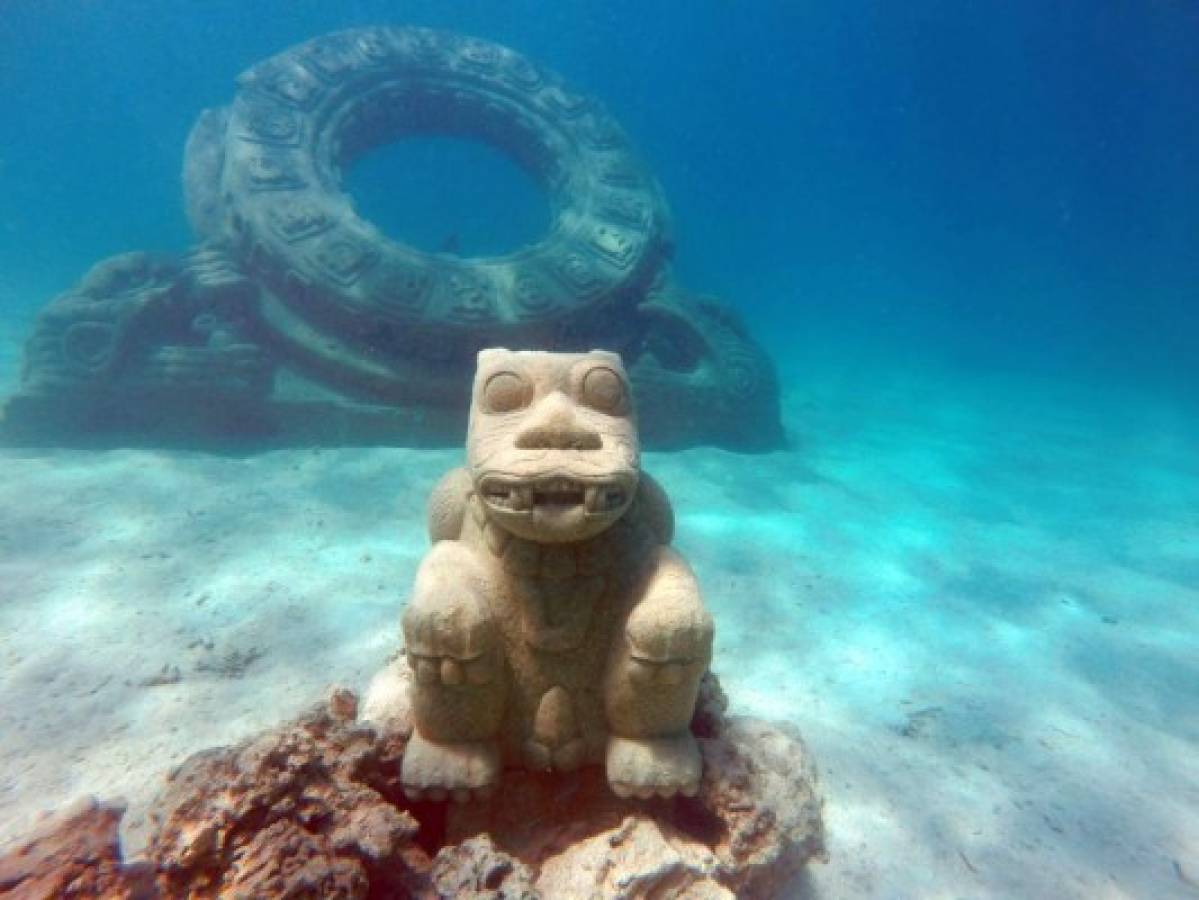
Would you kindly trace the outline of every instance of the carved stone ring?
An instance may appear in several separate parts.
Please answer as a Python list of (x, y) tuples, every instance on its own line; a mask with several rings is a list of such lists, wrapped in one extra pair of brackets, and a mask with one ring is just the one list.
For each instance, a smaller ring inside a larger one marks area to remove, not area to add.
[[(642, 439), (654, 447), (710, 443), (739, 448), (773, 448), (782, 442), (777, 381), (772, 364), (730, 306), (683, 290), (672, 273), (668, 207), (656, 181), (636, 157), (624, 132), (600, 106), (512, 50), (483, 40), (416, 27), (372, 27), (321, 35), (245, 71), (230, 106), (203, 111), (188, 138), (184, 158), (184, 201), (199, 243), (183, 256), (128, 253), (101, 262), (42, 312), (27, 343), (21, 386), (0, 415), (0, 439), (37, 440), (113, 434), (141, 440), (180, 437), (346, 443), (460, 442), (475, 355), (488, 346), (580, 352), (599, 347), (622, 355), (636, 399)], [(374, 146), (423, 133), (481, 140), (509, 155), (536, 179), (550, 200), (551, 224), (541, 239), (505, 255), (473, 258), (420, 251), (364, 220), (341, 185), (345, 167)]]
[[(535, 322), (567, 323), (603, 307), (629, 306), (643, 295), (666, 258), (668, 211), (656, 183), (637, 161), (622, 129), (596, 102), (573, 93), (558, 80), (508, 48), (481, 40), (427, 29), (378, 27), (334, 34), (294, 47), (252, 68), (239, 79), (239, 91), (228, 112), (203, 118), (188, 143), (188, 205), (194, 225), (204, 238), (228, 241), (287, 304), (289, 313), (359, 331), (372, 318), (435, 335), (439, 341), (477, 350), (481, 331), (492, 341), (524, 341)], [(343, 168), (363, 152), (396, 139), (430, 133), (468, 136), (499, 148), (529, 172), (549, 196), (552, 222), (543, 239), (503, 256), (474, 258), (425, 253), (387, 236), (359, 215), (340, 185)]]

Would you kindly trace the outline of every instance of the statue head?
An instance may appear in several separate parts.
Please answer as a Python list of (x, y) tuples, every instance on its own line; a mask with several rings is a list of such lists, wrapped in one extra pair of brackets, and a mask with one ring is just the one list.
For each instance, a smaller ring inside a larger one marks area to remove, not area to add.
[(628, 378), (618, 354), (595, 350), (584, 353), (562, 353), (489, 349), (480, 352), (473, 388), (467, 440), (468, 463), (474, 487), (490, 521), (515, 535), (538, 542), (571, 542), (593, 537), (615, 523), (627, 510), (635, 494), (639, 473), (639, 447)]

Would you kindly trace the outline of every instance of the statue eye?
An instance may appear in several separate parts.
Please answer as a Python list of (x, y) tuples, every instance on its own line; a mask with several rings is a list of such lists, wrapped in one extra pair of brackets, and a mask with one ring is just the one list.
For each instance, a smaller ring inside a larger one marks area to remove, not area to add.
[(582, 399), (584, 403), (599, 411), (615, 415), (625, 412), (626, 391), (623, 380), (614, 370), (606, 367), (596, 367), (587, 372), (582, 381)]
[(521, 409), (528, 405), (531, 392), (530, 387), (523, 377), (511, 372), (500, 372), (490, 377), (483, 390), (483, 403), (486, 411), (496, 413), (510, 412)]

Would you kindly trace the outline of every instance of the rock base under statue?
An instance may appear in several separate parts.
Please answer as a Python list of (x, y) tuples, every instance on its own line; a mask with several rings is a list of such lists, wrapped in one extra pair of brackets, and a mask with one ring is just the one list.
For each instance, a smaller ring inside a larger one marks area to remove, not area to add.
[(770, 897), (812, 860), (824, 859), (821, 801), (814, 765), (799, 735), (785, 726), (725, 715), (723, 696), (713, 676), (707, 678), (693, 725), (703, 753), (704, 777), (696, 798), (621, 800), (611, 793), (600, 767), (565, 775), (507, 771), (491, 799), (474, 803), (413, 803), (404, 798), (398, 772), (412, 724), (403, 705), (386, 702), (403, 691), (403, 669), (394, 665), (377, 678), (363, 712), (386, 711), (388, 717), (369, 723), (359, 719), (355, 695), (344, 690), (297, 720), (237, 746), (198, 752), (173, 772), (149, 814), (150, 831), (144, 858), (124, 864), (115, 849), (120, 808), (91, 802), (57, 818), (0, 860), (0, 892), (32, 897), (49, 884), (62, 896), (199, 897), (232, 896), (277, 897)]

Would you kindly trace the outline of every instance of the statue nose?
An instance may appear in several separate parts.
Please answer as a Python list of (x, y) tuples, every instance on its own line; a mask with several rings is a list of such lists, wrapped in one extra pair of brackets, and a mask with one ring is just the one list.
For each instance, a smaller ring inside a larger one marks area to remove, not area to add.
[(562, 449), (595, 450), (602, 448), (602, 440), (599, 433), (581, 423), (573, 405), (567, 397), (560, 392), (554, 392), (546, 397), (537, 405), (516, 439), (516, 447), (523, 449)]

